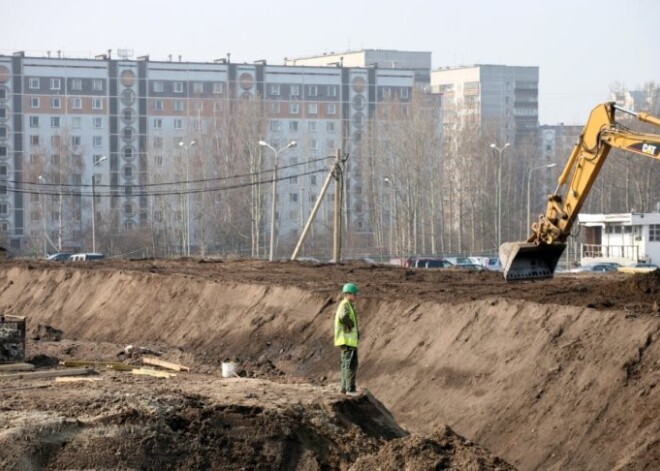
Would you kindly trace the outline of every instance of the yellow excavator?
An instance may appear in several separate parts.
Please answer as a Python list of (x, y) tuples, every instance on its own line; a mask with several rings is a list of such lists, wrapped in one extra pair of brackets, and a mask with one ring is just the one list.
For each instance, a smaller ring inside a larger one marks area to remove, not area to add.
[(619, 111), (632, 115), (640, 121), (660, 126), (660, 119), (647, 113), (637, 113), (621, 107), (612, 102), (607, 102), (599, 105), (592, 110), (588, 121), (584, 128), (560, 177), (554, 194), (549, 195), (546, 210), (531, 227), (532, 233), (526, 241), (503, 243), (499, 250), (505, 281), (516, 281), (552, 277), (558, 262), (566, 246), (570, 231), (609, 152), (613, 148), (622, 149), (660, 160), (660, 135), (635, 132), (615, 120), (615, 112)]

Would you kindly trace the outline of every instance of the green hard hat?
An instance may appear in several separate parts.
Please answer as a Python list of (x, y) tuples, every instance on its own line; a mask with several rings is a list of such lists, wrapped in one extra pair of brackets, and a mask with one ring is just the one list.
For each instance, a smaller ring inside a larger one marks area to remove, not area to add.
[(353, 283), (345, 283), (341, 292), (349, 294), (354, 294), (354, 295), (358, 294), (358, 287)]

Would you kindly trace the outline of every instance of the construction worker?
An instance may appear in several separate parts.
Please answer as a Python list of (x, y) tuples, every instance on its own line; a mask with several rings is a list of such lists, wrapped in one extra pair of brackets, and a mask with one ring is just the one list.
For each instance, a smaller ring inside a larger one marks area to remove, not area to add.
[(355, 309), (354, 304), (357, 299), (358, 291), (358, 287), (353, 283), (347, 283), (343, 286), (342, 293), (342, 299), (336, 311), (334, 326), (334, 345), (340, 347), (341, 351), (341, 379), (340, 392), (346, 394), (356, 393), (356, 378), (358, 366), (358, 354), (357, 350), (359, 338), (357, 315)]

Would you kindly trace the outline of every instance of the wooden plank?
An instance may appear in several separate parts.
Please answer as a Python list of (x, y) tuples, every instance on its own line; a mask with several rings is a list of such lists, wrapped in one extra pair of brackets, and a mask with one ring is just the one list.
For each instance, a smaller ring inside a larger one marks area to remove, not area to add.
[(99, 376), (94, 376), (90, 377), (56, 377), (55, 380), (56, 383), (63, 383), (84, 382), (94, 382), (103, 380), (103, 377)]
[(190, 371), (190, 368), (176, 363), (170, 362), (156, 358), (152, 357), (142, 357), (142, 363), (154, 366), (159, 366), (163, 368), (178, 371)]
[(0, 365), (0, 372), (9, 371), (28, 371), (36, 369), (33, 364), (25, 363), (13, 363), (11, 364), (4, 364)]
[(133, 369), (131, 374), (140, 375), (144, 375), (156, 377), (161, 378), (169, 378), (177, 375), (177, 374), (168, 372), (144, 368), (138, 369)]
[(0, 380), (28, 379), (66, 376), (87, 375), (94, 371), (92, 368), (77, 368), (79, 369), (52, 370), (23, 373), (5, 374), (0, 374)]
[(69, 360), (65, 361), (60, 361), (60, 365), (68, 367), (84, 367), (86, 366), (100, 368), (106, 368), (111, 369), (117, 371), (130, 371), (134, 368), (132, 366), (121, 362), (98, 361), (86, 360)]

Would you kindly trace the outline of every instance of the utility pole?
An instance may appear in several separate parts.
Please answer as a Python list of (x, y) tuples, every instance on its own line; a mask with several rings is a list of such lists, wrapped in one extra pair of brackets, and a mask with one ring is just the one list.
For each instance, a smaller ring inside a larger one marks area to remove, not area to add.
[(341, 244), (342, 222), (341, 214), (344, 174), (341, 162), (341, 150), (337, 148), (336, 155), (336, 164), (334, 168), (335, 187), (334, 204), (334, 228), (333, 251), (333, 259), (335, 264), (339, 263), (341, 259)]

